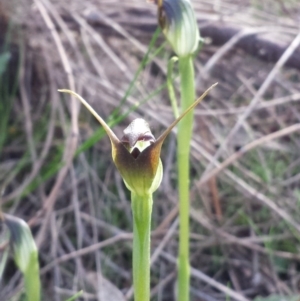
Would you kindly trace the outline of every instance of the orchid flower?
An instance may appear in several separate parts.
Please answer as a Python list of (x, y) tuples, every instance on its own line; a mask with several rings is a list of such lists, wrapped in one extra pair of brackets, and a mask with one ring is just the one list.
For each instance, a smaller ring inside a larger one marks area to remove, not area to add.
[(123, 179), (126, 186), (131, 191), (131, 201), (133, 216), (133, 230), (134, 234), (133, 245), (133, 277), (135, 301), (150, 301), (150, 234), (151, 230), (152, 196), (153, 192), (159, 187), (163, 174), (162, 162), (160, 158), (161, 148), (165, 139), (178, 122), (202, 100), (214, 86), (212, 86), (195, 102), (185, 111), (156, 139), (151, 132), (148, 123), (144, 120), (139, 118), (134, 120), (124, 131), (123, 137), (120, 140), (106, 123), (97, 113), (81, 96), (70, 90), (60, 90), (58, 91), (71, 94), (80, 100), (83, 105), (90, 111), (103, 127), (111, 141), (112, 151), (112, 158)]

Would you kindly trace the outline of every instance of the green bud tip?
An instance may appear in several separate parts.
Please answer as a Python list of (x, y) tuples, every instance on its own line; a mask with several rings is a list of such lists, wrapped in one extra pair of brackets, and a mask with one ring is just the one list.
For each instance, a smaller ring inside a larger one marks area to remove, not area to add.
[(193, 54), (197, 50), (200, 39), (200, 35), (199, 30), (194, 11), (191, 4), (190, 0), (152, 0), (152, 2), (156, 3), (158, 7), (158, 21), (161, 28), (166, 38), (171, 45), (175, 53), (180, 57), (184, 57)]
[(36, 268), (38, 271), (37, 251), (37, 247), (34, 240), (29, 227), (27, 223), (21, 219), (10, 215), (6, 214), (2, 216), (4, 222), (10, 230), (11, 238), (10, 240), (13, 247), (14, 253), (14, 257), (17, 264), (22, 273), (25, 273), (36, 264)]

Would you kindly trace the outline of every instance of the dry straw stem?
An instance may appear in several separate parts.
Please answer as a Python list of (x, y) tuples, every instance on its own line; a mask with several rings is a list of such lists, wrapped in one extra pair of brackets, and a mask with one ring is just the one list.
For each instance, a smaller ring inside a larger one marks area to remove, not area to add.
[[(52, 98), (50, 117), (47, 129), (47, 135), (43, 144), (40, 156), (34, 160), (32, 169), (29, 175), (27, 175), (25, 179), (22, 184), (21, 184), (10, 193), (1, 199), (1, 203), (5, 204), (13, 199), (18, 198), (29, 184), (30, 184), (37, 175), (42, 167), (49, 152), (53, 139), (55, 120), (55, 113), (58, 101), (57, 93), (52, 93), (57, 90), (54, 87), (54, 82), (53, 73), (50, 66), (49, 56), (46, 54), (46, 50), (43, 48), (43, 54), (46, 64), (46, 69), (49, 75), (51, 90), (51, 100)], [(28, 125), (31, 123), (31, 117), (29, 112), (30, 108), (25, 108), (26, 106), (31, 105), (26, 103), (29, 101), (26, 93), (26, 89), (24, 80), (22, 80), (22, 74), (21, 72), (20, 88), (21, 96), (24, 108), (25, 115), (26, 130), (28, 137), (28, 142), (32, 139), (28, 136), (32, 135), (31, 131), (32, 125)], [(32, 157), (37, 155), (32, 153), (35, 152), (34, 143), (30, 141)], [(2, 185), (5, 187), (5, 183), (10, 181), (11, 177), (9, 176)], [(22, 70), (25, 66), (21, 66)]]
[[(218, 290), (224, 293), (224, 295), (229, 296), (235, 300), (240, 301), (249, 301), (251, 300), (245, 297), (241, 294), (222, 284), (218, 282), (214, 279), (206, 275), (200, 271), (192, 267), (191, 268), (191, 276), (196, 278), (208, 284)], [(163, 252), (161, 256), (174, 264), (178, 263), (177, 262), (176, 258), (175, 258), (171, 255), (169, 253)]]
[(36, 149), (33, 137), (32, 124), (32, 118), (30, 108), (30, 103), (25, 86), (25, 79), (26, 77), (25, 72), (25, 67), (24, 56), (26, 56), (25, 52), (22, 56), (23, 59), (21, 63), (20, 76), (20, 91), (22, 103), (24, 111), (25, 123), (25, 128), (27, 136), (28, 145), (31, 157), (32, 164), (37, 161), (37, 156)]
[(78, 15), (77, 14), (73, 14), (73, 18), (77, 21), (84, 30), (90, 34), (90, 35), (95, 41), (104, 51), (110, 58), (112, 61), (129, 80), (133, 79), (133, 74), (131, 74), (130, 70), (128, 70), (127, 66), (119, 58), (114, 52), (100, 35), (82, 18)]
[(238, 131), (245, 121), (251, 114), (267, 90), (274, 79), (276, 75), (279, 71), (284, 65), (289, 58), (299, 46), (300, 42), (300, 32), (295, 38), (288, 48), (287, 48), (273, 68), (269, 74), (254, 97), (251, 101), (246, 111), (239, 118), (237, 122), (231, 130), (230, 132), (215, 154), (212, 160), (208, 166), (203, 174), (202, 178), (211, 170), (216, 161), (222, 154), (228, 143)]
[[(298, 102), (300, 99), (300, 93), (293, 93), (292, 95), (280, 97), (272, 100), (260, 102), (253, 110), (254, 111), (270, 108), (277, 106), (285, 105), (289, 103)], [(243, 107), (223, 109), (207, 110), (203, 110), (199, 109), (195, 110), (195, 115), (200, 116), (213, 116), (217, 117), (223, 115), (229, 115), (240, 114), (244, 113), (247, 109), (247, 106), (243, 106)], [(242, 80), (242, 77), (239, 78)]]
[[(106, 25), (111, 27), (112, 28), (118, 33), (121, 35), (137, 49), (142, 53), (145, 54), (147, 51), (147, 47), (144, 45), (137, 39), (127, 31), (119, 24), (112, 18), (106, 15), (100, 11), (97, 11), (97, 14), (93, 14), (93, 17), (100, 22), (104, 20)], [(90, 12), (96, 11), (96, 7), (90, 7)]]
[(201, 71), (202, 76), (206, 78), (208, 78), (209, 73), (212, 68), (217, 64), (217, 62), (221, 60), (239, 41), (247, 36), (249, 36), (270, 31), (270, 28), (254, 28), (248, 29), (242, 30), (235, 35), (227, 42), (221, 47), (215, 53), (207, 62)]
[[(279, 216), (284, 219), (286, 223), (292, 225), (300, 234), (300, 225), (296, 222), (294, 218), (285, 211), (279, 207), (275, 202), (265, 195), (257, 190), (247, 183), (241, 178), (237, 176), (229, 170), (225, 168), (224, 172), (227, 178), (231, 179), (236, 185), (236, 189), (244, 193), (248, 196), (250, 196), (259, 201), (273, 211)], [(202, 155), (211, 162), (213, 162), (213, 157), (204, 149), (203, 149), (199, 143), (192, 141), (192, 148), (193, 146), (192, 154), (200, 160)], [(221, 163), (215, 160), (215, 166), (220, 167)], [(195, 188), (191, 191), (194, 192), (196, 187), (198, 187), (198, 183), (195, 183)], [(197, 152), (201, 152), (201, 156), (197, 153)], [(200, 179), (199, 183), (202, 180)]]
[(261, 145), (271, 141), (291, 134), (295, 132), (300, 131), (300, 124), (296, 124), (294, 125), (293, 125), (278, 131), (262, 137), (244, 146), (238, 151), (233, 154), (223, 162), (216, 168), (211, 171), (204, 176), (198, 183), (198, 187), (200, 187), (205, 184), (208, 180), (216, 176), (223, 170), (240, 158), (244, 155), (249, 151)]
[[(47, 0), (40, 0), (44, 3), (43, 4), (47, 9), (55, 21), (59, 26), (65, 35), (68, 41), (75, 51), (78, 50), (78, 46), (74, 37), (70, 31), (60, 15), (53, 4), (52, 4)], [(69, 66), (65, 65), (65, 70), (68, 70)]]
[[(190, 216), (193, 220), (198, 222), (202, 226), (208, 230), (215, 235), (214, 240), (218, 239), (218, 243), (225, 244), (232, 244), (245, 247), (250, 250), (256, 251), (262, 254), (270, 255), (271, 254), (279, 258), (290, 259), (297, 260), (295, 261), (300, 261), (300, 255), (292, 253), (281, 251), (271, 250), (263, 247), (259, 245), (261, 242), (274, 241), (275, 237), (271, 236), (267, 237), (259, 237), (255, 239), (251, 237), (243, 238), (237, 237), (228, 233), (220, 228), (216, 227), (201, 211), (196, 209), (197, 208), (192, 208)], [(290, 234), (284, 234), (277, 239), (288, 239), (292, 237)], [(203, 245), (205, 247), (205, 241)]]
[[(71, 112), (71, 134), (67, 140), (65, 149), (63, 157), (65, 164), (60, 171), (57, 178), (55, 183), (49, 195), (44, 202), (43, 207), (45, 211), (45, 217), (36, 239), (37, 247), (41, 246), (45, 238), (50, 216), (58, 194), (60, 188), (65, 178), (72, 163), (73, 156), (75, 152), (77, 146), (78, 134), (78, 104), (72, 97), (70, 110)], [(35, 0), (35, 3), (48, 28), (49, 29), (55, 43), (65, 72), (67, 77), (70, 88), (74, 90), (75, 88), (75, 84), (73, 75), (69, 60), (62, 42), (58, 33), (50, 17), (48, 12), (42, 2), (38, 0)]]
[(112, 245), (120, 241), (127, 240), (132, 240), (134, 234), (130, 233), (122, 233), (115, 236), (98, 243), (75, 251), (71, 253), (66, 254), (58, 258), (46, 266), (41, 269), (41, 274), (45, 273), (52, 269), (54, 266), (58, 264), (84, 255), (89, 254), (104, 247)]

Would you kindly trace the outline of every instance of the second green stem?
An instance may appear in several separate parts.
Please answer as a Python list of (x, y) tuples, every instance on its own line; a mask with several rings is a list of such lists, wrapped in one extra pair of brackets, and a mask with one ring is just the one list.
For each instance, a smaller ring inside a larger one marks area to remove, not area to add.
[[(191, 112), (179, 123), (178, 130), (178, 143), (177, 150), (178, 172), (179, 205), (180, 228), (179, 235), (179, 245), (178, 268), (178, 301), (189, 301), (190, 274), (189, 253), (189, 208), (190, 204), (189, 200), (190, 164), (190, 144), (192, 136), (193, 120), (193, 112)], [(181, 112), (187, 109), (195, 100), (194, 66), (192, 56), (179, 58), (179, 66), (181, 89)]]

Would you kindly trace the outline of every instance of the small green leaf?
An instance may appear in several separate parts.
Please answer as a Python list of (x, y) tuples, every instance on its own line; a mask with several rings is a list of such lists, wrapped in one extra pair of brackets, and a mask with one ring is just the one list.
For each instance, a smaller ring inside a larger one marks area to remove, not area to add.
[(83, 294), (83, 291), (79, 291), (79, 292), (75, 294), (75, 295), (65, 301), (71, 301), (75, 300)]
[(7, 67), (10, 57), (11, 56), (9, 52), (3, 52), (5, 53), (0, 54), (0, 76), (4, 73), (7, 68)]

